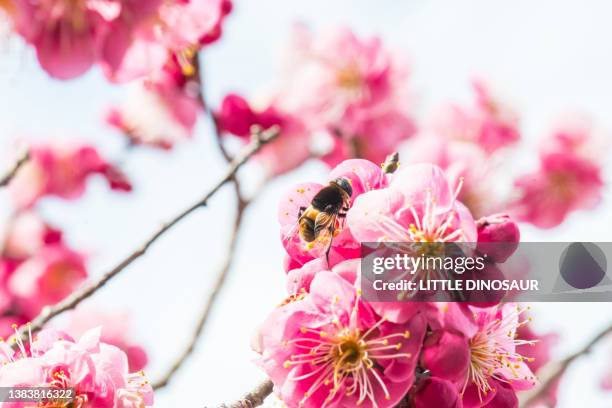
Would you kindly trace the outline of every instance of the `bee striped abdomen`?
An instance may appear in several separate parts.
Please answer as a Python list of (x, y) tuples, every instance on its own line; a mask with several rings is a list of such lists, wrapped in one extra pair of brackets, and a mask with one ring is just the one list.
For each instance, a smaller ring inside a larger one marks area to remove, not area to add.
[(316, 239), (315, 226), (315, 222), (317, 211), (311, 208), (309, 208), (299, 220), (299, 230), (301, 238), (306, 242), (311, 242)]

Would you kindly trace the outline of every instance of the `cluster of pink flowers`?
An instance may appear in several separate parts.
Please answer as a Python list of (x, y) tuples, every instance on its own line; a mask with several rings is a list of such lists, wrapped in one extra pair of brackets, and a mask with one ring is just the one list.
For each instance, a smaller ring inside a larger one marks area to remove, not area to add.
[(220, 130), (226, 134), (244, 138), (253, 124), (265, 127), (279, 125), (282, 133), (277, 140), (265, 148), (259, 157), (272, 175), (282, 173), (297, 167), (310, 157), (318, 157), (331, 166), (351, 157), (361, 157), (380, 163), (399, 143), (415, 134), (415, 124), (411, 111), (412, 99), (409, 88), (409, 72), (406, 62), (385, 48), (379, 38), (360, 38), (348, 29), (333, 30), (316, 37), (303, 26), (298, 26), (289, 47), (289, 58), (279, 89), (259, 108), (235, 93), (227, 95), (216, 115)]
[(220, 37), (223, 18), (231, 9), (231, 3), (227, 0), (160, 1), (156, 0), (118, 1), (104, 1), (82, 0), (76, 3), (68, 0), (49, 0), (43, 1), (21, 0), (9, 0), (5, 7), (16, 31), (35, 48), (40, 64), (51, 76), (62, 79), (70, 79), (83, 74), (95, 64), (99, 64), (110, 81), (123, 82), (146, 76), (161, 69), (169, 58), (176, 56), (180, 58), (188, 50), (198, 49)]
[(72, 399), (56, 401), (50, 400), (38, 403), (26, 402), (1, 402), (0, 406), (20, 408), (33, 407), (58, 407), (141, 408), (153, 406), (153, 389), (142, 372), (130, 372), (126, 354), (117, 347), (101, 342), (101, 328), (95, 328), (84, 333), (78, 341), (66, 334), (52, 329), (46, 329), (38, 333), (25, 344), (20, 338), (14, 342), (12, 347), (4, 342), (0, 343), (0, 385), (7, 387), (47, 387), (51, 389), (71, 389), (75, 392)]
[(519, 192), (517, 200), (513, 203), (514, 211), (519, 219), (527, 221), (541, 228), (548, 228), (556, 226), (563, 222), (572, 211), (592, 209), (600, 202), (604, 185), (603, 176), (603, 158), (608, 147), (602, 135), (592, 129), (592, 125), (584, 120), (577, 120), (558, 127), (543, 142), (539, 150), (539, 165), (533, 172), (519, 177), (514, 183)]
[(490, 254), (491, 262), (503, 261), (515, 250), (519, 237), (518, 227), (507, 215), (497, 214), (475, 221), (469, 209), (459, 201), (461, 185), (454, 189), (441, 168), (431, 164), (408, 165), (389, 175), (371, 161), (353, 159), (342, 162), (330, 172), (330, 180), (347, 179), (352, 187), (350, 206), (345, 221), (338, 220), (328, 259), (322, 249), (302, 241), (296, 225), (300, 208), (309, 206), (313, 196), (324, 187), (313, 182), (295, 186), (283, 199), (279, 208), (282, 241), (287, 253), (286, 265), (288, 298), (267, 317), (253, 343), (255, 350), (260, 354), (259, 363), (274, 383), (277, 396), (290, 407), (393, 407), (402, 402), (414, 407), (518, 407), (517, 392), (533, 387), (537, 381), (534, 373), (548, 358), (548, 345), (536, 352), (536, 342), (524, 314), (526, 308), (510, 303), (503, 304), (475, 302), (458, 303), (376, 302), (365, 300), (360, 289), (360, 242), (508, 242), (503, 251)]
[(124, 103), (109, 109), (107, 122), (127, 136), (131, 143), (149, 145), (166, 149), (191, 135), (198, 115), (203, 107), (199, 95), (198, 51), (221, 37), (222, 23), (233, 7), (230, 0), (203, 0), (173, 1), (146, 0), (128, 1), (56, 0), (41, 1), (25, 0), (10, 0), (0, 3), (0, 12), (4, 9), (16, 32), (35, 48), (41, 67), (53, 77), (61, 79), (71, 79), (84, 74), (95, 64), (99, 65), (109, 81), (119, 83), (133, 82), (131, 91)]
[[(44, 306), (56, 303), (69, 294), (87, 278), (87, 273), (84, 256), (70, 248), (64, 240), (61, 231), (51, 227), (33, 213), (26, 212), (13, 219), (6, 234), (0, 258), (0, 312), (3, 322), (25, 323), (36, 316)], [(4, 324), (0, 331), (4, 336), (9, 325)]]
[(453, 104), (443, 107), (429, 124), (421, 128), (418, 134), (407, 146), (411, 163), (435, 163), (445, 170), (454, 187), (462, 180), (463, 186), (459, 198), (475, 216), (483, 216), (492, 212), (509, 212), (519, 221), (530, 223), (540, 228), (550, 228), (561, 224), (572, 211), (593, 208), (600, 200), (603, 188), (602, 169), (602, 157), (607, 148), (600, 133), (585, 119), (577, 120), (560, 126), (548, 137), (543, 140), (537, 155), (540, 164), (531, 173), (516, 167), (508, 175), (510, 154), (517, 154), (522, 133), (518, 114), (497, 98), (483, 81), (474, 81), (473, 86), (476, 96), (474, 106), (468, 107)]
[(194, 51), (186, 51), (181, 59), (174, 54), (159, 71), (153, 73), (148, 77), (132, 84), (127, 95), (121, 105), (111, 107), (108, 112), (106, 118), (107, 123), (127, 137), (131, 145), (144, 145), (164, 149), (170, 149), (176, 143), (191, 137), (199, 115), (204, 107), (200, 95), (200, 84), (195, 67), (197, 55)]
[[(32, 144), (28, 150), (29, 157), (10, 182), (8, 188), (12, 198), (15, 214), (3, 228), (0, 249), (0, 336), (9, 336), (11, 324), (23, 324), (35, 318), (45, 307), (59, 302), (84, 283), (88, 276), (86, 256), (72, 247), (66, 240), (62, 231), (44, 220), (37, 212), (39, 202), (49, 197), (73, 200), (82, 196), (86, 189), (89, 178), (96, 175), (101, 176), (107, 181), (111, 189), (126, 192), (131, 190), (131, 183), (120, 170), (102, 157), (93, 146), (75, 143), (52, 144)], [(95, 311), (79, 309), (72, 314), (67, 322), (66, 330), (76, 336), (95, 325), (105, 326), (102, 336), (103, 341), (118, 347), (126, 353), (131, 371), (138, 371), (147, 364), (147, 355), (143, 349), (128, 339), (128, 320), (123, 316), (119, 319), (111, 314), (102, 314)]]
[(19, 208), (30, 208), (41, 198), (47, 196), (54, 196), (66, 199), (77, 199), (85, 192), (87, 179), (94, 174), (103, 175), (112, 190), (128, 192), (132, 189), (130, 182), (118, 168), (104, 159), (93, 146), (77, 143), (53, 143), (51, 144), (32, 144), (28, 150), (29, 158), (10, 185), (15, 205)]
[(5, 228), (3, 242), (0, 248), (0, 316), (4, 322), (10, 319), (15, 322), (23, 323), (35, 317), (44, 306), (56, 303), (68, 295), (87, 278), (85, 257), (66, 242), (61, 231), (45, 222), (36, 212), (37, 203), (45, 197), (56, 197), (66, 199), (76, 199), (84, 193), (89, 177), (96, 174), (104, 176), (112, 190), (131, 191), (130, 183), (120, 170), (102, 158), (94, 147), (81, 144), (34, 144), (28, 149), (29, 157), (10, 183), (9, 187), (16, 213)]

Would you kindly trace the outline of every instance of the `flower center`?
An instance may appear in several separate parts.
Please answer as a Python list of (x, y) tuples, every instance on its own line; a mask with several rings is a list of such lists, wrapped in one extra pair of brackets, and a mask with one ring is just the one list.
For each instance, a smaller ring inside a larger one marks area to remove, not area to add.
[(336, 80), (339, 87), (349, 90), (355, 90), (359, 89), (362, 85), (363, 81), (361, 74), (358, 67), (353, 64), (339, 70), (336, 75)]
[(454, 203), (459, 195), (463, 185), (463, 177), (461, 177), (454, 194), (450, 209), (446, 213), (436, 214), (436, 201), (429, 189), (427, 191), (422, 216), (419, 215), (414, 206), (409, 207), (415, 222), (409, 225), (408, 234), (411, 241), (416, 242), (442, 242), (465, 241), (465, 237), (461, 228), (454, 228), (453, 223), (457, 221), (457, 214), (454, 208)]
[(359, 344), (357, 340), (352, 338), (350, 338), (345, 341), (339, 345), (339, 351), (340, 353), (339, 358), (339, 362), (343, 362), (342, 361), (348, 365), (354, 365), (363, 358), (364, 352), (363, 346)]
[(550, 182), (555, 195), (561, 199), (570, 199), (574, 197), (576, 190), (576, 184), (574, 178), (569, 174), (561, 172), (556, 172), (550, 175)]
[[(380, 327), (385, 321), (384, 317), (364, 332), (358, 328), (356, 316), (358, 301), (356, 301), (348, 322), (342, 323), (336, 314), (332, 312), (333, 319), (327, 330), (302, 327), (299, 332), (303, 335), (284, 342), (284, 346), (290, 347), (295, 351), (283, 365), (286, 369), (299, 365), (304, 369), (295, 373), (301, 373), (290, 377), (291, 382), (315, 378), (311, 386), (304, 394), (299, 406), (323, 387), (328, 387), (328, 395), (321, 407), (325, 407), (341, 390), (347, 395), (358, 395), (358, 405), (369, 399), (373, 406), (377, 406), (374, 394), (374, 389), (377, 383), (387, 399), (391, 396), (382, 378), (380, 362), (386, 359), (411, 358), (412, 354), (400, 351), (403, 345), (401, 339), (409, 339), (411, 334), (409, 331), (384, 335), (380, 332)], [(338, 300), (334, 299), (332, 303), (332, 310)]]

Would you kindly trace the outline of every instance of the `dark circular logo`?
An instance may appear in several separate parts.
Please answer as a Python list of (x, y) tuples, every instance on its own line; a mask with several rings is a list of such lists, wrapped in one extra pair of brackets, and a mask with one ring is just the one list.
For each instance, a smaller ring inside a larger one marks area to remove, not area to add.
[(571, 243), (562, 253), (559, 266), (561, 275), (567, 284), (577, 289), (588, 289), (596, 286), (602, 281), (606, 274), (607, 266), (607, 261), (604, 252), (596, 244), (585, 242), (580, 243)]

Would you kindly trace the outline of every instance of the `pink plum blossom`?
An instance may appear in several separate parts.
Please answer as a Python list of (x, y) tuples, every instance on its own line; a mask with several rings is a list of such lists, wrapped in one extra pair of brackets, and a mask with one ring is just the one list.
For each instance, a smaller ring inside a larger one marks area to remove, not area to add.
[(48, 0), (42, 1), (20, 0), (13, 0), (14, 10), (12, 14), (15, 29), (29, 43), (35, 47), (38, 59), (43, 69), (52, 76), (61, 79), (71, 79), (84, 73), (98, 60), (98, 54), (108, 30), (110, 22), (118, 16), (121, 6), (119, 2), (85, 0), (76, 4), (66, 0)]
[[(209, 44), (219, 38), (224, 17), (231, 11), (232, 3), (228, 0), (195, 0), (185, 1), (174, 0), (170, 1), (136, 2), (136, 12), (129, 7), (123, 7), (121, 15), (115, 20), (111, 31), (106, 38), (101, 54), (102, 66), (108, 78), (115, 82), (124, 82), (148, 76), (162, 69), (168, 58), (174, 57), (181, 61), (186, 73), (194, 68), (191, 58), (184, 59), (185, 55), (192, 56), (203, 46)], [(133, 15), (147, 14), (153, 11), (152, 17), (132, 19)]]
[(417, 164), (402, 168), (394, 174), (388, 188), (372, 191), (357, 197), (347, 216), (347, 223), (353, 236), (361, 242), (477, 242), (476, 225), (470, 212), (457, 198), (460, 186), (453, 192), (444, 173), (439, 167), (428, 164)]
[(414, 381), (417, 358), (425, 331), (425, 320), (418, 315), (408, 323), (394, 324), (377, 316), (361, 298), (354, 286), (336, 274), (324, 270), (315, 276), (311, 284), (310, 292), (301, 298), (278, 308), (268, 317), (260, 332), (261, 365), (273, 382), (277, 394), (288, 406), (319, 407), (338, 407), (362, 405), (366, 407), (391, 407), (398, 403), (410, 389)]
[(24, 211), (16, 215), (10, 222), (6, 231), (5, 231), (1, 253), (3, 258), (20, 262), (32, 256), (45, 246), (62, 242), (62, 232), (43, 221), (36, 213), (29, 211)]
[(17, 266), (10, 276), (7, 282), (8, 289), (13, 296), (19, 309), (28, 316), (36, 316), (44, 306), (56, 303), (69, 294), (85, 280), (87, 273), (83, 256), (67, 247), (61, 243), (44, 246), (34, 255)]
[(474, 105), (468, 108), (457, 105), (449, 105), (441, 110), (432, 127), (435, 133), (449, 140), (461, 140), (471, 142), (482, 148), (485, 152), (490, 153), (517, 142), (520, 138), (519, 120), (517, 114), (509, 107), (504, 104), (496, 98), (483, 80), (474, 80), (473, 87), (476, 98)]
[(599, 133), (583, 122), (561, 125), (544, 141), (540, 149), (539, 166), (534, 172), (520, 176), (514, 181), (518, 197), (511, 207), (519, 219), (541, 228), (552, 228), (563, 222), (571, 212), (578, 210), (588, 210), (593, 208), (600, 202), (604, 183), (602, 173), (602, 156), (607, 151), (606, 144)]
[(576, 210), (586, 210), (594, 208), (601, 200), (603, 182), (600, 166), (567, 152), (544, 154), (540, 159), (540, 165), (536, 172), (519, 177), (514, 183), (520, 195), (513, 205), (513, 211), (519, 220), (531, 223), (539, 228), (552, 228), (563, 222), (570, 213)]
[(48, 195), (60, 197), (66, 199), (74, 199), (79, 197), (84, 193), (88, 177), (95, 174), (99, 174), (103, 176), (113, 190), (124, 191), (130, 191), (132, 186), (119, 169), (103, 159), (94, 147), (81, 144), (62, 144), (52, 145), (40, 144), (31, 146), (29, 153), (30, 157), (28, 161), (20, 170), (9, 186), (16, 204), (20, 208), (27, 208), (32, 206), (41, 198)]
[[(142, 373), (130, 373), (128, 369), (127, 356), (119, 349), (100, 341), (100, 327), (87, 331), (76, 342), (70, 335), (50, 329), (44, 330), (37, 334), (35, 339), (31, 339), (27, 348), (21, 339), (17, 339), (17, 352), (8, 346), (0, 348), (0, 361), (5, 362), (0, 368), (0, 386), (18, 386), (64, 388), (73, 388), (75, 393), (72, 403), (76, 406), (87, 406), (103, 408), (128, 407), (148, 407), (153, 405), (153, 390)], [(21, 406), (4, 403), (0, 406)], [(48, 406), (43, 403), (35, 406)]]
[(16, 31), (29, 43), (35, 47), (40, 64), (51, 76), (62, 79), (70, 79), (83, 74), (95, 64), (100, 64), (109, 80), (116, 82), (124, 82), (148, 76), (162, 69), (168, 57), (175, 55), (179, 58), (184, 52), (193, 53), (220, 37), (223, 19), (231, 11), (231, 2), (227, 0), (197, 0), (183, 1), (135, 0), (129, 1), (85, 0), (75, 4), (67, 0), (48, 0), (37, 2), (29, 0), (13, 0), (10, 14)]
[(407, 88), (409, 73), (406, 63), (398, 56), (385, 49), (380, 38), (359, 38), (347, 28), (327, 31), (316, 37), (303, 26), (297, 26), (289, 52), (282, 101), (284, 109), (306, 116), (311, 126), (317, 129), (328, 129), (331, 136), (329, 151), (322, 157), (331, 167), (348, 158), (361, 157), (380, 163), (396, 149), (396, 145), (414, 134), (415, 126), (411, 113), (412, 96)]
[(268, 105), (261, 109), (254, 108), (242, 97), (236, 94), (227, 94), (223, 100), (219, 111), (215, 113), (215, 119), (219, 132), (224, 135), (233, 135), (245, 142), (250, 141), (251, 129), (255, 124), (263, 129), (267, 129), (273, 126), (278, 126), (280, 134), (275, 140), (266, 145), (255, 155), (255, 159), (264, 169), (268, 177), (279, 175), (295, 169), (311, 157), (309, 131), (305, 124), (298, 116), (287, 113), (278, 107), (276, 101), (272, 100)]
[(595, 163), (601, 164), (605, 163), (606, 155), (610, 149), (610, 145), (609, 134), (598, 128), (588, 116), (573, 113), (564, 118), (554, 127), (549, 136), (542, 140), (540, 147), (541, 154), (560, 152), (570, 153), (576, 156)]
[(3, 244), (0, 248), (0, 315), (19, 323), (34, 317), (44, 305), (54, 303), (60, 300), (80, 284), (87, 275), (83, 256), (69, 248), (62, 238), (62, 232), (49, 225), (33, 212), (23, 211), (10, 221), (4, 234)]
[[(444, 353), (449, 353), (438, 340), (433, 342), (429, 352), (424, 352), (424, 361), (428, 368), (440, 375), (449, 375), (446, 379), (455, 381), (463, 396), (464, 407), (501, 406), (516, 406), (516, 404), (504, 405), (511, 401), (517, 401), (514, 396), (515, 391), (531, 389), (536, 383), (536, 379), (528, 365), (533, 359), (520, 354), (518, 347), (536, 343), (531, 339), (521, 339), (517, 334), (520, 327), (528, 323), (529, 319), (521, 321), (520, 316), (526, 309), (510, 303), (488, 308), (474, 308), (461, 304), (450, 303), (439, 305), (441, 327), (449, 333), (456, 333), (444, 341), (458, 350), (466, 346), (470, 356), (468, 361), (459, 360), (457, 355), (447, 359), (443, 358)], [(455, 339), (460, 334), (466, 337), (467, 344)], [(462, 354), (465, 350), (454, 352)], [(432, 341), (426, 339), (425, 344)], [(444, 338), (437, 334), (440, 339)], [(438, 326), (434, 323), (434, 328)]]
[(162, 69), (149, 77), (132, 85), (122, 105), (113, 107), (108, 111), (106, 119), (109, 124), (127, 136), (131, 144), (152, 146), (164, 149), (169, 149), (176, 143), (191, 137), (196, 124), (198, 115), (203, 109), (199, 91), (199, 80), (192, 75), (196, 73), (185, 73), (175, 56), (171, 56)]

